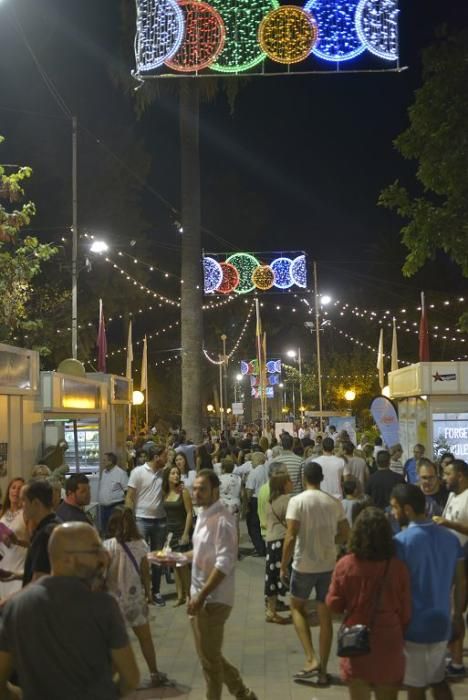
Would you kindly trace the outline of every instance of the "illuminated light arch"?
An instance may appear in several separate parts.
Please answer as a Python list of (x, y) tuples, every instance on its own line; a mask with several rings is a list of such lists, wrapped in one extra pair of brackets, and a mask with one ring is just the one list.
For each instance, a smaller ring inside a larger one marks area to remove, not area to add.
[(266, 291), (272, 288), (274, 284), (274, 273), (272, 269), (269, 265), (260, 265), (253, 271), (252, 276), (252, 282), (256, 288), (262, 291)]
[(259, 43), (262, 49), (269, 58), (276, 62), (289, 65), (303, 61), (308, 57), (317, 40), (318, 34), (317, 23), (311, 14), (298, 6), (286, 5), (269, 12), (262, 21), (259, 28)]
[(280, 257), (271, 262), (271, 267), (274, 273), (275, 280), (273, 284), (280, 289), (286, 289), (290, 287), (294, 284), (291, 274), (291, 266), (292, 262), (290, 258)]
[(212, 257), (205, 256), (203, 259), (204, 287), (205, 293), (211, 293), (218, 289), (223, 280), (223, 270), (220, 264)]
[(175, 0), (136, 0), (137, 14), (137, 31), (135, 39), (135, 48), (136, 70), (135, 75), (152, 71), (174, 56), (180, 47), (184, 34), (184, 19), (182, 11)]
[(336, 63), (350, 60), (358, 56), (365, 51), (365, 46), (361, 41), (357, 33), (355, 19), (358, 0), (309, 0), (305, 6), (305, 10), (312, 13), (317, 20), (319, 36), (316, 45), (312, 48), (312, 53), (323, 60)]
[(236, 289), (239, 284), (240, 280), (240, 276), (238, 271), (235, 266), (226, 262), (219, 263), (223, 273), (221, 284), (217, 287), (217, 291), (224, 294), (228, 294), (232, 292)]
[(300, 255), (293, 259), (291, 265), (291, 276), (294, 283), (298, 286), (302, 288), (307, 288), (307, 276), (306, 255)]
[(268, 12), (279, 7), (278, 0), (211, 0), (210, 4), (217, 10), (223, 19), (226, 31), (226, 38), (225, 45), (216, 62), (209, 67), (213, 70), (224, 73), (237, 73), (246, 71), (262, 62), (266, 57), (258, 42), (258, 31), (261, 21)]
[(184, 15), (185, 29), (184, 39), (177, 53), (170, 59), (165, 62), (168, 67), (180, 72), (191, 72), (200, 71), (210, 66), (218, 57), (224, 46), (226, 36), (224, 23), (218, 11), (208, 4), (194, 0), (180, 0), (179, 5)]
[(370, 52), (383, 60), (394, 61), (398, 60), (399, 49), (398, 28), (398, 0), (361, 0), (357, 6), (355, 23), (358, 36), (361, 41)]
[(232, 265), (236, 268), (239, 275), (239, 282), (234, 291), (239, 294), (244, 294), (252, 291), (256, 288), (252, 280), (252, 276), (254, 271), (260, 264), (258, 260), (252, 255), (248, 253), (236, 253), (227, 258), (226, 262)]

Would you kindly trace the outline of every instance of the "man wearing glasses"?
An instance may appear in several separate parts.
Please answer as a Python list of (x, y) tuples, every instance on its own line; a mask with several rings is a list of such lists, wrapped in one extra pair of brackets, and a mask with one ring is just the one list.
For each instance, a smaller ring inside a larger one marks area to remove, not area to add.
[(449, 494), (443, 482), (439, 479), (436, 465), (427, 458), (421, 458), (417, 464), (418, 483), (425, 496), (426, 502), (426, 517), (431, 518), (434, 516), (441, 516), (444, 510)]
[[(136, 688), (139, 680), (139, 673), (117, 602), (111, 595), (103, 591), (103, 584), (108, 563), (107, 555), (94, 528), (85, 523), (71, 522), (56, 527), (50, 536), (49, 553), (52, 570), (51, 576), (45, 576), (10, 599), (3, 610), (3, 625), (0, 631), (0, 698), (11, 698), (61, 700), (113, 700), (128, 694)], [(22, 690), (7, 683), (14, 669), (17, 674)], [(113, 679), (114, 668), (118, 674), (118, 681)]]

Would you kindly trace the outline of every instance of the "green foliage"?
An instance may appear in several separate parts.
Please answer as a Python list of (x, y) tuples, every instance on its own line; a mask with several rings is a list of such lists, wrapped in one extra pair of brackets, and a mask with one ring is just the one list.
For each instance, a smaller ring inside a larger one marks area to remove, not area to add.
[[(24, 192), (22, 185), (23, 181), (31, 176), (32, 172), (30, 168), (24, 167), (10, 174), (6, 174), (6, 168), (0, 165), (0, 296), (2, 300), (0, 307), (0, 341), (11, 341), (18, 331), (27, 332), (36, 330), (40, 324), (31, 314), (28, 305), (34, 292), (33, 279), (40, 273), (42, 264), (54, 256), (58, 249), (48, 244), (42, 244), (33, 236), (21, 237), (21, 229), (29, 225), (36, 208), (32, 202), (25, 203), (19, 208), (10, 209), (9, 205), (22, 199)], [(5, 207), (1, 200), (7, 202)], [(4, 140), (0, 136), (0, 143)]]
[(460, 266), (464, 276), (468, 276), (468, 41), (468, 29), (451, 36), (443, 33), (435, 44), (425, 51), (423, 57), (423, 85), (416, 93), (415, 101), (409, 111), (410, 127), (396, 139), (395, 145), (404, 158), (418, 161), (416, 176), (421, 193), (416, 197), (397, 181), (382, 191), (379, 200), (379, 204), (394, 210), (409, 222), (402, 228), (402, 241), (409, 251), (403, 269), (404, 276), (412, 276), (423, 266), (426, 261), (433, 258), (438, 250), (442, 250)]

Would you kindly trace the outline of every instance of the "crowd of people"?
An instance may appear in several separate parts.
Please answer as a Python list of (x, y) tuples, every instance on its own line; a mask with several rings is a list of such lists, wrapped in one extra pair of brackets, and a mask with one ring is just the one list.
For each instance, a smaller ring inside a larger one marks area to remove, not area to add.
[[(172, 683), (159, 668), (150, 625), (149, 605), (166, 606), (168, 596), (161, 593), (161, 579), (176, 587), (175, 607), (186, 606), (205, 680), (208, 700), (220, 700), (223, 683), (236, 698), (255, 700), (256, 696), (222, 654), (223, 631), (234, 602), (234, 573), (237, 560), (245, 555), (265, 558), (264, 602), (266, 623), (286, 625), (291, 621), (304, 652), (304, 662), (294, 679), (321, 688), (331, 684), (328, 665), (333, 637), (333, 614), (344, 615), (342, 629), (364, 624), (368, 630), (371, 645), (366, 654), (340, 658), (341, 673), (353, 700), (365, 700), (373, 690), (379, 700), (393, 700), (404, 685), (411, 700), (419, 700), (430, 686), (437, 700), (453, 697), (446, 678), (464, 678), (463, 651), (468, 542), (468, 464), (447, 453), (435, 462), (424, 456), (424, 446), (415, 444), (414, 455), (403, 463), (401, 445), (383, 446), (381, 439), (355, 447), (347, 434), (303, 424), (294, 435), (284, 432), (279, 437), (250, 425), (236, 435), (207, 436), (202, 445), (191, 444), (183, 430), (163, 440), (147, 434), (128, 442), (128, 463), (119, 466), (116, 454), (106, 453), (99, 481), (97, 521), (89, 517), (90, 485), (86, 474), (71, 474), (63, 484), (43, 465), (36, 466), (28, 483), (17, 477), (8, 484), (1, 515), (0, 628), (0, 697), (25, 697), (113, 698), (131, 691), (139, 683), (139, 674), (126, 630), (129, 626), (136, 635), (149, 672), (147, 684), (155, 687)], [(180, 552), (183, 566), (149, 564), (148, 553)], [(319, 627), (318, 648), (312, 643), (309, 599), (314, 594)], [(240, 521), (245, 520), (252, 549), (239, 548)], [(71, 643), (68, 631), (79, 627), (83, 616), (87, 620)], [(42, 652), (32, 659), (31, 633)], [(69, 653), (62, 662), (57, 650), (59, 645)], [(55, 663), (49, 678), (38, 677)]]

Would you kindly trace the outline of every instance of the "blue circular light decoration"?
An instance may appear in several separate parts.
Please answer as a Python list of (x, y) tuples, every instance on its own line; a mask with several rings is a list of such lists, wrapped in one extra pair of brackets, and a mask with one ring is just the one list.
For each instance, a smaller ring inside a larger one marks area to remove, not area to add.
[(270, 265), (274, 273), (274, 285), (280, 289), (286, 289), (290, 287), (294, 284), (291, 274), (291, 259), (284, 257), (280, 257), (271, 262)]
[(204, 257), (203, 260), (204, 284), (204, 292), (208, 294), (215, 291), (219, 286), (223, 279), (223, 271), (219, 263), (214, 259), (210, 257)]
[(305, 255), (301, 255), (292, 260), (291, 266), (291, 276), (294, 283), (298, 286), (302, 288), (307, 288), (307, 278), (306, 259)]
[(350, 60), (361, 54), (366, 48), (359, 38), (356, 28), (356, 11), (359, 0), (309, 0), (303, 9), (313, 14), (317, 21), (318, 27), (318, 40), (312, 50), (314, 55), (326, 61), (337, 63)]
[(152, 71), (162, 65), (165, 61), (169, 60), (179, 51), (184, 35), (185, 29), (184, 14), (175, 0), (137, 0), (137, 32), (135, 40), (136, 75)]
[(356, 28), (359, 38), (370, 52), (382, 59), (390, 61), (397, 61), (399, 44), (398, 37), (398, 0), (360, 0), (356, 12)]

